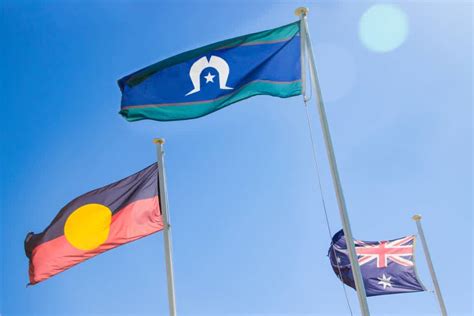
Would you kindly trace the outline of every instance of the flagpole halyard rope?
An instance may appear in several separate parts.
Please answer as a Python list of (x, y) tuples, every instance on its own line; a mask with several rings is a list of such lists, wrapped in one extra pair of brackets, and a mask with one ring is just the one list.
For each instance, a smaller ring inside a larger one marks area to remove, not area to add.
[[(319, 165), (317, 159), (317, 154), (316, 147), (313, 136), (313, 131), (309, 114), (307, 104), (312, 98), (313, 93), (311, 83), (309, 86), (309, 98), (307, 94), (308, 92), (306, 81), (305, 79), (306, 73), (305, 69), (307, 66), (307, 60), (304, 53), (303, 53), (306, 48), (304, 41), (302, 36), (302, 56), (301, 60), (302, 62), (301, 66), (302, 72), (302, 92), (306, 116), (308, 127), (309, 135), (312, 148), (312, 153), (314, 164), (315, 169), (317, 176), (319, 190), (320, 194), (321, 202), (323, 207), (329, 238), (332, 243), (332, 236), (333, 236), (328, 216), (323, 190), (321, 181)], [(336, 259), (336, 263), (339, 275), (338, 276), (341, 280), (341, 284), (344, 294), (347, 306), (351, 316), (353, 315), (353, 312), (350, 303), (345, 285), (342, 281), (342, 274), (340, 266), (338, 261)], [(331, 248), (335, 257), (336, 257), (336, 252), (334, 248), (331, 243)]]
[[(315, 169), (317, 176), (317, 180), (320, 194), (321, 202), (323, 207), (327, 229), (328, 230), (329, 238), (332, 243), (332, 236), (333, 236), (328, 216), (322, 185), (321, 181), (319, 165), (317, 159), (317, 153), (315, 144), (313, 136), (313, 132), (310, 117), (308, 111), (307, 103), (311, 98), (307, 99), (305, 93), (303, 96), (306, 116), (307, 120), (308, 127), (310, 140), (312, 148), (312, 153), (314, 164)], [(340, 283), (343, 289), (345, 298), (350, 315), (353, 315), (352, 309), (350, 303), (345, 285), (343, 282)], [(336, 259), (337, 270), (338, 268), (339, 275), (338, 275), (341, 280), (342, 281), (342, 274), (340, 266), (338, 261)], [(335, 257), (336, 257), (336, 252), (334, 248), (331, 243), (331, 248)]]
[(307, 19), (307, 14), (309, 10), (306, 8), (299, 8), (296, 13), (299, 14), (301, 24), (301, 32), (305, 35), (304, 38), (309, 65), (311, 82), (316, 96), (316, 106), (319, 116), (324, 142), (326, 146), (326, 151), (330, 170), (337, 201), (339, 213), (341, 220), (345, 238), (347, 242), (347, 246), (348, 254), (352, 268), (352, 272), (354, 279), (355, 287), (359, 303), (361, 314), (365, 316), (369, 316), (370, 314), (367, 301), (365, 288), (356, 252), (351, 228), (345, 200), (339, 175), (333, 146), (328, 124), (326, 113), (319, 83), (317, 74), (311, 40), (308, 30)]

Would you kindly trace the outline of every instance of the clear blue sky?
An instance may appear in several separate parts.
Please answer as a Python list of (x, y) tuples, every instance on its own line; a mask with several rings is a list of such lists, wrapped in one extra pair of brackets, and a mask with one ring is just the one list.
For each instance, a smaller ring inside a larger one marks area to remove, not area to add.
[[(359, 239), (374, 240), (395, 238), (417, 232), (411, 217), (416, 211), (422, 214), (424, 227), (450, 316), (472, 314), (472, 4), (466, 1), (406, 2), (395, 3), (409, 21), (405, 39), (397, 48), (386, 52), (375, 51), (361, 41), (359, 30), (360, 19), (374, 2), (232, 2), (204, 1), (191, 3), (111, 1), (3, 1), (1, 5), (1, 117), (1, 279), (0, 310), (2, 315), (167, 315), (166, 280), (161, 232), (101, 255), (34, 287), (26, 288), (28, 262), (22, 247), (26, 232), (43, 230), (63, 205), (80, 194), (132, 174), (156, 159), (153, 137), (165, 137), (170, 210), (172, 219), (177, 301), (180, 315), (348, 315), (342, 290), (326, 256), (329, 240), (315, 176), (302, 98), (281, 99), (257, 96), (200, 119), (165, 123), (147, 121), (128, 123), (118, 115), (120, 93), (115, 80), (133, 71), (169, 56), (219, 40), (286, 24), (296, 19), (292, 11), (301, 4), (310, 7), (309, 21), (319, 73), (354, 235)], [(374, 315), (438, 315), (434, 294), (426, 292), (369, 298), (369, 305)], [(332, 231), (341, 228), (316, 113), (311, 103), (324, 189)], [(425, 285), (432, 287), (421, 247), (417, 249), (418, 270)], [(348, 289), (353, 310), (358, 311), (355, 292)]]

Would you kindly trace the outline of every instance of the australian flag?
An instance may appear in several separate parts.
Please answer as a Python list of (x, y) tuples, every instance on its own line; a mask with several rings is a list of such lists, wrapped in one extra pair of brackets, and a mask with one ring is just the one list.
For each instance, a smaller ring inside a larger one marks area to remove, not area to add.
[[(366, 296), (372, 296), (424, 291), (426, 290), (420, 281), (417, 275), (415, 265), (414, 254), (415, 236), (411, 235), (402, 238), (386, 241), (368, 241), (354, 240), (359, 263), (366, 291)], [(346, 241), (343, 231), (341, 230), (333, 236), (328, 255), (333, 269), (337, 276), (348, 286), (355, 288), (354, 280), (351, 266), (348, 254)]]

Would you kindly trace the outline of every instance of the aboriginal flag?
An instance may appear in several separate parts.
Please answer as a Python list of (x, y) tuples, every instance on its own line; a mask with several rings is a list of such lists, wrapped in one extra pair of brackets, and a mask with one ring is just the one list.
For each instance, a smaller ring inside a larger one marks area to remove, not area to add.
[(25, 251), (29, 261), (29, 272), (30, 286), (55, 275), (79, 263), (108, 250), (149, 235), (163, 229), (163, 225), (159, 203), (158, 184), (158, 165), (154, 163), (148, 167), (124, 179), (87, 193), (73, 200), (61, 209), (50, 225), (40, 234), (28, 233), (25, 240)]

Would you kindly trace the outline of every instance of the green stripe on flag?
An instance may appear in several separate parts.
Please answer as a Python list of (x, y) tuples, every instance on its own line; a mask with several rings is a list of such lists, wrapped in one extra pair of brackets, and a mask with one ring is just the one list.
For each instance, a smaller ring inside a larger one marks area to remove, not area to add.
[(213, 51), (213, 50), (257, 43), (262, 44), (266, 42), (274, 42), (278, 41), (289, 40), (299, 32), (300, 20), (287, 25), (272, 29), (225, 40), (179, 54), (161, 61), (143, 69), (137, 72), (127, 79), (126, 84), (131, 87), (135, 86), (142, 82), (150, 76), (163, 69), (202, 55), (209, 51)]
[(182, 103), (173, 105), (171, 104), (134, 106), (121, 110), (119, 113), (129, 121), (137, 121), (145, 119), (150, 119), (160, 121), (170, 121), (192, 119), (201, 117), (221, 109), (229, 105), (256, 95), (267, 95), (284, 98), (300, 95), (302, 91), (301, 79), (293, 82), (277, 83), (279, 82), (257, 81), (251, 82), (235, 92), (213, 100), (198, 102)]

